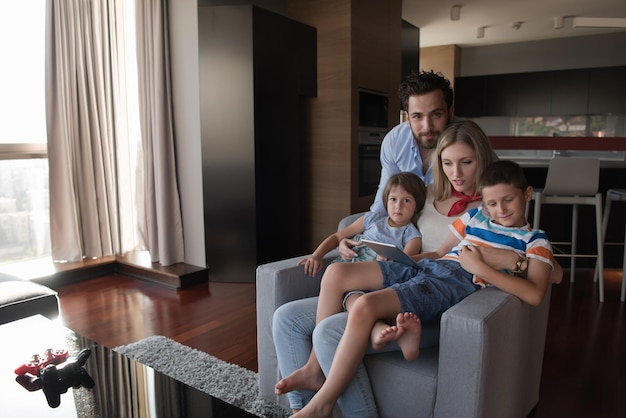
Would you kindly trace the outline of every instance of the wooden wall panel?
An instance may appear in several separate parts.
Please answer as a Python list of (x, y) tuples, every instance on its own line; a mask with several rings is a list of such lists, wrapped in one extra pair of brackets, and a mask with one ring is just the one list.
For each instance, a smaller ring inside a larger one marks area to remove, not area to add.
[[(401, 71), (401, 0), (395, 0), (382, 2), (373, 0), (286, 0), (287, 16), (318, 29), (318, 97), (312, 100), (311, 110), (312, 128), (310, 149), (311, 167), (310, 199), (311, 203), (311, 250), (328, 235), (335, 231), (340, 219), (354, 212), (367, 209), (373, 198), (358, 199), (358, 88), (363, 87), (390, 93), (390, 98), (396, 97)], [(398, 122), (399, 106), (394, 104), (390, 109), (390, 128)]]

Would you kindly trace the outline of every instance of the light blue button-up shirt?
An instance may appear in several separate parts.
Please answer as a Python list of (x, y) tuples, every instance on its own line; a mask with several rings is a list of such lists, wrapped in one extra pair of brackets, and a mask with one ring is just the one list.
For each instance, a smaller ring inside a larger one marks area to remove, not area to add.
[(422, 179), (426, 185), (430, 185), (434, 183), (432, 168), (432, 163), (424, 175), (423, 170), (423, 163), (418, 148), (415, 143), (411, 129), (408, 122), (403, 122), (395, 127), (385, 135), (381, 146), (380, 157), (381, 167), (382, 165), (380, 180), (375, 199), (370, 208), (371, 211), (375, 211), (381, 213), (386, 213), (386, 209), (382, 199), (384, 189), (390, 177), (395, 174), (402, 172), (412, 172)]

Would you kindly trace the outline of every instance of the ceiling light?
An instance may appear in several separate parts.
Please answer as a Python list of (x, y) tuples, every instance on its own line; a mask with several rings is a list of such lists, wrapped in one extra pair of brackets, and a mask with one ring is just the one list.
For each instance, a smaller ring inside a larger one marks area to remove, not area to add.
[(582, 17), (574, 17), (573, 22), (573, 28), (581, 27), (604, 28), (622, 28), (626, 27), (626, 18), (604, 18)]
[(483, 38), (484, 36), (485, 30), (485, 26), (480, 26), (482, 27), (478, 27), (476, 31), (476, 37), (479, 38)]
[(563, 16), (559, 16), (554, 18), (554, 29), (562, 29), (564, 26), (564, 18)]
[(452, 21), (456, 21), (460, 20), (460, 10), (462, 6), (460, 5), (454, 5), (451, 7), (450, 14), (450, 18)]

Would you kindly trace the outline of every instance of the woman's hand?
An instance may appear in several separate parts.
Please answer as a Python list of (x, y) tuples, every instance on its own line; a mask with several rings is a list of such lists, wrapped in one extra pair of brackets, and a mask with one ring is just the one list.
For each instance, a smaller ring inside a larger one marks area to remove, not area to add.
[(358, 255), (352, 248), (360, 244), (359, 242), (348, 238), (345, 238), (340, 240), (338, 248), (341, 259), (348, 260), (358, 256)]
[(323, 265), (323, 261), (322, 258), (312, 256), (307, 258), (303, 259), (298, 262), (298, 265), (304, 265), (304, 273), (311, 277), (315, 277), (321, 269)]

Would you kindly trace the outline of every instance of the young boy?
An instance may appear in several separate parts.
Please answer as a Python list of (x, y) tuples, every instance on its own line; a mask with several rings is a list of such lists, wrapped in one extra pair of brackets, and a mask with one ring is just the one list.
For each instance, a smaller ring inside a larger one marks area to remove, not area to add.
[[(349, 383), (364, 355), (370, 336), (374, 337), (374, 344), (382, 342), (373, 325), (400, 312), (410, 313), (398, 315), (399, 325), (415, 330), (405, 340), (413, 340), (415, 346), (419, 346), (420, 326), (413, 326), (421, 320), (425, 322), (435, 319), (451, 306), (482, 287), (492, 285), (517, 296), (535, 307), (543, 301), (548, 284), (553, 257), (550, 244), (544, 232), (530, 228), (525, 219), (525, 208), (533, 193), (519, 165), (509, 161), (498, 161), (489, 166), (482, 175), (479, 187), (483, 200), (483, 207), (470, 210), (451, 225), (451, 234), (436, 252), (424, 254), (414, 258), (420, 259), (418, 267), (409, 267), (397, 263), (379, 262), (380, 270), (369, 277), (343, 278), (350, 285), (365, 282), (378, 285), (384, 289), (368, 293), (357, 299), (351, 307), (345, 332), (338, 347), (327, 379), (308, 405), (293, 417), (322, 417), (329, 416), (337, 399)], [(493, 269), (483, 261), (477, 246), (495, 247), (512, 249), (520, 253), (520, 270), (527, 266), (527, 279)], [(403, 352), (417, 358), (416, 350), (398, 340)], [(386, 341), (383, 334), (382, 345)]]

